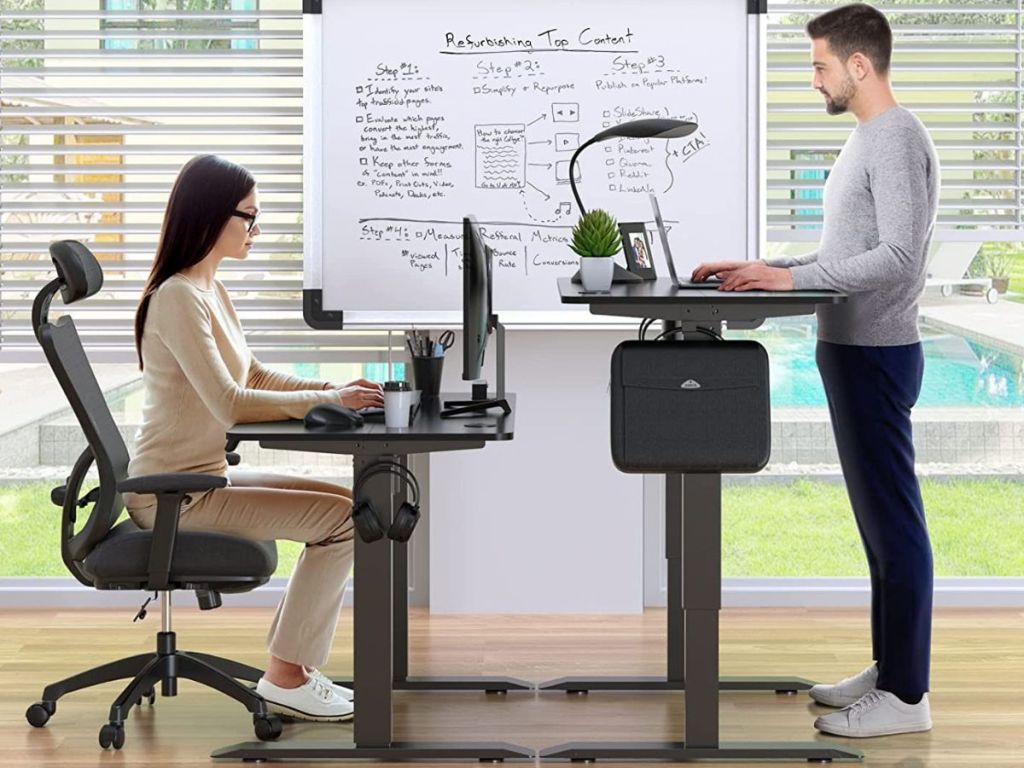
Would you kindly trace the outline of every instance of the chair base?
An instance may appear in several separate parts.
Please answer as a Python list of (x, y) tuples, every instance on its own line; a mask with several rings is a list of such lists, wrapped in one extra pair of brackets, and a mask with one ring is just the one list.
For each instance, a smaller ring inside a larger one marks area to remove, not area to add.
[(132, 678), (110, 707), (108, 723), (101, 729), (99, 739), (101, 746), (119, 748), (124, 744), (124, 722), (131, 708), (146, 698), (151, 705), (155, 699), (155, 687), (159, 682), (162, 696), (176, 696), (178, 678), (188, 679), (214, 689), (238, 701), (252, 714), (256, 736), (262, 740), (274, 740), (281, 732), (281, 720), (269, 713), (265, 702), (253, 689), (239, 681), (257, 682), (262, 673), (254, 667), (209, 654), (177, 651), (175, 632), (161, 632), (157, 634), (156, 652), (127, 657), (83, 672), (47, 686), (40, 701), (30, 706), (26, 714), (27, 722), (36, 727), (43, 727), (56, 710), (56, 701), (68, 693), (120, 679)]

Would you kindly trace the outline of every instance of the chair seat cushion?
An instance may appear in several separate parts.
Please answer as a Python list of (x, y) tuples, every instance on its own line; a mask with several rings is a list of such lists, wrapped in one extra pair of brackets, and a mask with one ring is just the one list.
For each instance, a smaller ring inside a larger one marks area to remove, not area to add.
[[(255, 541), (216, 532), (178, 530), (170, 572), (171, 585), (201, 584), (222, 592), (247, 591), (267, 581), (277, 567), (277, 551), (274, 541)], [(139, 528), (129, 519), (112, 528), (108, 536), (85, 558), (84, 567), (99, 588), (145, 584), (148, 578), (152, 531)]]

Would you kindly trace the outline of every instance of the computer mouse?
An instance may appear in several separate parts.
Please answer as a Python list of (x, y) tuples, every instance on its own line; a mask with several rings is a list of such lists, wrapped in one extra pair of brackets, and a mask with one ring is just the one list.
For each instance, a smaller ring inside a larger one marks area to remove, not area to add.
[(341, 430), (355, 429), (364, 425), (364, 418), (356, 411), (343, 405), (332, 403), (314, 405), (305, 415), (304, 420), (306, 427), (329, 427)]

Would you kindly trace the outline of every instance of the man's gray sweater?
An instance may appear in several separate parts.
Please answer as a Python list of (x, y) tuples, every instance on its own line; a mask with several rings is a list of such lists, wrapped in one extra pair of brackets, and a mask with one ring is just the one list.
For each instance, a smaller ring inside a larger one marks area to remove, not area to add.
[(795, 258), (768, 260), (769, 265), (791, 267), (795, 289), (834, 289), (850, 294), (847, 303), (822, 306), (817, 311), (819, 340), (845, 345), (892, 346), (918, 342), (917, 304), (924, 287), (927, 256), (936, 214), (939, 185), (939, 166), (934, 146), (923, 124), (909, 110), (896, 106), (855, 127), (834, 164), (824, 187), (824, 222), (818, 251)]

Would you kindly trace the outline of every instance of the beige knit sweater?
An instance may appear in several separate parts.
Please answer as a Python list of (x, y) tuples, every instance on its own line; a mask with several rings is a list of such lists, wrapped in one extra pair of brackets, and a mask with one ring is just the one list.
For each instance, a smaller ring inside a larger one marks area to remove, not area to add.
[[(340, 392), (326, 389), (327, 382), (299, 378), (268, 370), (250, 353), (237, 314), (223, 285), (217, 280), (213, 289), (203, 290), (179, 273), (166, 280), (151, 296), (141, 347), (145, 398), (134, 454), (128, 469), (129, 477), (159, 473), (187, 472), (226, 475), (225, 430), (235, 423), (268, 421), (303, 417), (310, 407), (323, 403), (340, 403)], [(124, 501), (130, 511), (156, 504), (151, 494), (124, 494)], [(193, 503), (203, 496), (191, 493)]]

